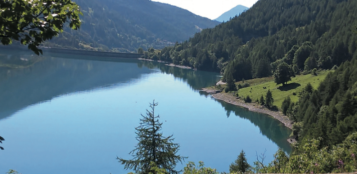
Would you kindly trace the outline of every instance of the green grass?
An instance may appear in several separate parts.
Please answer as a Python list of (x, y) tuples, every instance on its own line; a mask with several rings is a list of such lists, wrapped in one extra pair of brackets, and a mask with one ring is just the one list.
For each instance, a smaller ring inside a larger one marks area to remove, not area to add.
[[(250, 87), (239, 89), (238, 93), (241, 98), (245, 97), (249, 95), (254, 103), (258, 99), (263, 95), (265, 99), (266, 92), (270, 89), (273, 95), (274, 100), (274, 104), (280, 109), (283, 102), (285, 98), (290, 97), (293, 102), (297, 102), (299, 98), (299, 94), (305, 87), (309, 82), (316, 90), (320, 83), (324, 80), (328, 73), (333, 71), (327, 70), (323, 71), (319, 71), (317, 76), (309, 74), (305, 75), (299, 75), (293, 78), (288, 83), (284, 88), (282, 85), (276, 85), (273, 77), (262, 78), (258, 79), (247, 80), (243, 81), (250, 84)], [(244, 83), (241, 81), (237, 82), (236, 81), (236, 85)], [(297, 95), (293, 95), (294, 92)], [(266, 87), (266, 89), (263, 88)]]

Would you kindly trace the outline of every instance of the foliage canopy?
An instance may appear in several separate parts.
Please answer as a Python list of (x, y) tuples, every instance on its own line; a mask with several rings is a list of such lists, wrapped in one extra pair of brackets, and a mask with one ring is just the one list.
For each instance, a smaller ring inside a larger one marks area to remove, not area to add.
[(11, 44), (13, 39), (14, 40), (20, 41), (21, 44), (29, 46), (27, 47), (37, 54), (43, 53), (39, 48), (41, 43), (58, 35), (58, 33), (63, 32), (63, 29), (67, 22), (72, 29), (76, 30), (80, 27), (81, 23), (79, 16), (81, 13), (78, 5), (70, 0), (5, 0), (0, 2), (0, 39), (2, 44), (7, 45)]
[(259, 173), (340, 173), (355, 172), (357, 168), (356, 158), (355, 154), (357, 154), (357, 133), (353, 133), (344, 139), (340, 144), (334, 145), (330, 147), (325, 147), (320, 150), (321, 144), (321, 139), (313, 139), (306, 142), (300, 145), (295, 147), (296, 149), (293, 154), (291, 154), (289, 158), (281, 149), (274, 155), (275, 159), (266, 167), (260, 169)]
[(283, 84), (283, 86), (285, 86), (287, 82), (291, 80), (291, 77), (294, 77), (295, 75), (293, 71), (289, 65), (284, 62), (279, 65), (278, 65), (277, 69), (274, 74), (275, 82), (278, 84)]

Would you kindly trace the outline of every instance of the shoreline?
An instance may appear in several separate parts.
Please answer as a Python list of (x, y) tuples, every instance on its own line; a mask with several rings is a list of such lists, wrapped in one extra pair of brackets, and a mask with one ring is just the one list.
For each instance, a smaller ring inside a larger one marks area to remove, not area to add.
[[(201, 91), (205, 92), (209, 94), (214, 98), (217, 100), (223, 101), (227, 103), (233, 104), (233, 105), (247, 109), (252, 112), (260, 113), (272, 117), (277, 120), (281, 123), (286, 127), (292, 130), (293, 126), (292, 123), (287, 116), (283, 115), (280, 111), (272, 111), (263, 106), (260, 105), (256, 103), (246, 103), (242, 100), (236, 97), (226, 93), (221, 93), (221, 91), (216, 90), (212, 89), (204, 88)], [(298, 143), (296, 139), (292, 137), (290, 137), (286, 140), (289, 144), (293, 144)]]
[(284, 115), (280, 112), (276, 111), (272, 111), (263, 106), (260, 105), (255, 103), (245, 103), (244, 101), (226, 93), (217, 93), (217, 90), (207, 89), (208, 88), (203, 88), (202, 91), (207, 92), (205, 93), (211, 94), (212, 97), (218, 100), (224, 101), (224, 102), (228, 103), (241, 107), (248, 109), (250, 111), (265, 114), (270, 116), (282, 123), (284, 126), (292, 130), (292, 126), (291, 122), (288, 117)]
[(155, 62), (162, 63), (166, 65), (166, 66), (175, 67), (183, 69), (189, 69), (196, 70), (198, 69), (193, 69), (192, 67), (180, 65), (175, 65), (175, 64), (164, 61), (156, 60), (142, 58), (138, 58), (138, 60), (146, 61)]

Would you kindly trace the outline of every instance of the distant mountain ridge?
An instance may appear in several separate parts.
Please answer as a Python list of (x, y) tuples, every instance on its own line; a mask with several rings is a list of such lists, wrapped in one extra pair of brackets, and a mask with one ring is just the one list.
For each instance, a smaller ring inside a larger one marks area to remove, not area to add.
[(50, 47), (91, 50), (125, 52), (135, 52), (140, 46), (145, 50), (151, 47), (158, 48), (162, 48), (166, 46), (175, 44), (176, 41), (180, 42), (194, 36), (194, 34), (201, 31), (200, 29), (212, 28), (219, 24), (219, 22), (198, 16), (186, 10), (167, 4), (145, 0), (74, 0), (79, 6), (84, 15), (81, 16), (82, 24), (79, 31), (72, 31), (68, 29), (57, 37), (46, 43), (42, 46)]
[(228, 11), (224, 13), (219, 17), (216, 19), (214, 20), (221, 22), (226, 22), (230, 20), (230, 19), (236, 17), (234, 16), (238, 16), (245, 11), (249, 9), (249, 8), (242, 5), (237, 5), (237, 6)]

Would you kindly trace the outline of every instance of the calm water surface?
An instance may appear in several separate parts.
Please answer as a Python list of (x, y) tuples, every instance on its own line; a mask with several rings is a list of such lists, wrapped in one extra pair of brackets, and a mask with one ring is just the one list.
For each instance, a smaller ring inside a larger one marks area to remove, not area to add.
[(267, 116), (251, 112), (216, 100), (199, 92), (202, 87), (213, 85), (219, 79), (219, 75), (215, 73), (180, 69), (150, 62), (141, 62), (136, 60), (124, 59), (111, 62), (88, 60), (67, 59), (71, 58), (86, 58), (81, 56), (54, 54), (47, 53), (40, 59), (28, 52), (23, 53), (1, 50), (0, 55), (0, 127), (0, 133), (5, 139), (2, 145), (6, 150), (0, 152), (0, 173), (5, 173), (10, 169), (14, 169), (24, 174), (48, 174), (107, 173), (117, 174), (128, 173), (116, 159), (117, 156), (122, 158), (131, 159), (129, 153), (137, 143), (135, 136), (135, 129), (139, 124), (140, 114), (145, 112), (151, 102), (155, 99), (159, 104), (157, 110), (163, 123), (163, 132), (166, 136), (174, 134), (175, 142), (181, 144), (179, 154), (190, 157), (183, 164), (176, 167), (181, 170), (188, 161), (204, 161), (206, 166), (216, 168), (219, 172), (229, 171), (229, 166), (237, 157), (241, 150), (245, 151), (250, 165), (256, 160), (256, 152), (261, 153), (266, 150), (266, 162), (273, 160), (273, 155), (280, 147), (288, 153), (292, 150), (285, 140), (291, 132), (277, 121)]

